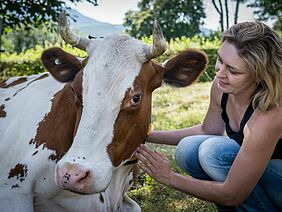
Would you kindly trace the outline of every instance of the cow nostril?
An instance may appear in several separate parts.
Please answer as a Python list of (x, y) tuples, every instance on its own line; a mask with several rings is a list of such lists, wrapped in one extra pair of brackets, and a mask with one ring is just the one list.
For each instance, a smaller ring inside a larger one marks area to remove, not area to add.
[(84, 183), (89, 177), (90, 179), (90, 171), (86, 171), (84, 176), (80, 176), (82, 177), (78, 180), (78, 183)]

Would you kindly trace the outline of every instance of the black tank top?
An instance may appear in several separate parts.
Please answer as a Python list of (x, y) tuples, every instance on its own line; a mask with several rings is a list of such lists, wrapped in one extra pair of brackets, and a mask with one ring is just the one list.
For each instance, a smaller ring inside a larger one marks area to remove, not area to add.
[[(228, 94), (227, 93), (223, 93), (221, 101), (221, 105), (222, 111), (221, 115), (226, 127), (226, 132), (229, 138), (233, 139), (234, 140), (240, 145), (242, 144), (244, 137), (243, 130), (245, 125), (249, 119), (252, 115), (254, 111), (254, 110), (251, 103), (249, 105), (245, 112), (245, 113), (240, 123), (240, 127), (238, 132), (232, 130), (229, 123), (229, 117), (227, 116), (226, 109), (227, 102), (228, 98)], [(275, 149), (271, 158), (274, 159), (282, 159), (282, 139), (279, 139), (277, 144), (276, 145)]]

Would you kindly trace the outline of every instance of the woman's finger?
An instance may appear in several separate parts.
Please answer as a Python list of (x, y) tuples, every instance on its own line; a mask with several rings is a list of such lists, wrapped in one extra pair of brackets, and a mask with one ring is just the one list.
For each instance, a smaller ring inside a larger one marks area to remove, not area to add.
[(147, 159), (146, 156), (143, 155), (142, 152), (136, 152), (135, 155), (138, 159), (144, 163), (147, 163), (145, 162), (149, 160)]
[(159, 157), (164, 160), (167, 160), (167, 157), (163, 155), (157, 151), (155, 149), (154, 153)]
[(158, 159), (153, 151), (146, 147), (146, 146), (143, 145), (137, 148), (137, 154), (138, 152), (142, 155), (147, 159), (151, 161), (151, 162), (155, 162), (157, 159), (158, 161)]
[(151, 168), (145, 164), (141, 162), (138, 162), (138, 165), (140, 168), (151, 176), (152, 174)]

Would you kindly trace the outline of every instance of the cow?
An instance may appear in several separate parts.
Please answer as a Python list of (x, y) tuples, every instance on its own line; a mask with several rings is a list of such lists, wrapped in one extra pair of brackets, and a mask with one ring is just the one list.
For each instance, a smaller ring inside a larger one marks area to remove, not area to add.
[(152, 92), (164, 83), (176, 87), (186, 87), (196, 80), (207, 64), (207, 57), (203, 52), (193, 49), (187, 49), (169, 60), (164, 65), (152, 60), (165, 52), (166, 48), (166, 42), (157, 22), (154, 22), (153, 33), (153, 42), (151, 46), (127, 35), (110, 35), (103, 38), (95, 39), (82, 38), (71, 31), (65, 15), (61, 14), (59, 18), (59, 27), (62, 38), (71, 45), (87, 52), (87, 62), (57, 47), (53, 47), (44, 51), (41, 57), (42, 63), (48, 72), (24, 77), (13, 77), (0, 83), (0, 205), (1, 211), (137, 211), (141, 210), (138, 204), (126, 194), (132, 183), (132, 169), (135, 163), (134, 154), (137, 147), (145, 141), (151, 121), (151, 110)]

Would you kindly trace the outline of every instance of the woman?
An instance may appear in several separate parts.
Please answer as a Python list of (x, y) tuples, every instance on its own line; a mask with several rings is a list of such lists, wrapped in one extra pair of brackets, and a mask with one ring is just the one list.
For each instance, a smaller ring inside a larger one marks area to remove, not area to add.
[[(181, 130), (169, 131), (152, 131), (148, 138), (148, 142), (161, 144), (176, 145), (175, 158), (178, 165), (193, 178), (180, 175), (172, 171), (168, 159), (156, 151), (152, 151), (143, 145), (138, 148), (136, 154), (140, 167), (158, 182), (199, 198), (217, 203), (219, 210), (235, 209), (239, 211), (282, 211), (282, 67), (282, 44), (281, 39), (271, 28), (260, 22), (246, 22), (234, 25), (223, 33), (221, 46), (218, 51), (218, 58), (215, 66), (216, 76), (212, 84), (209, 107), (202, 124)], [(227, 136), (223, 135), (226, 130)]]

